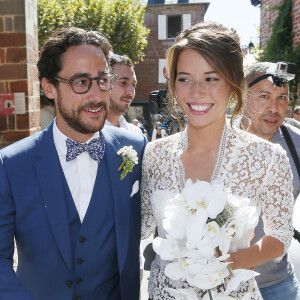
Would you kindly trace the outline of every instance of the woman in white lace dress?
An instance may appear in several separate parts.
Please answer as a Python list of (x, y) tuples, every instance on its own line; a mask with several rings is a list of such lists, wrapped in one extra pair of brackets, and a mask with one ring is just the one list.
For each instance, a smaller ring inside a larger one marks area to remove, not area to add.
[[(174, 102), (178, 103), (186, 118), (187, 124), (183, 132), (149, 143), (146, 148), (143, 163), (142, 200), (142, 233), (145, 238), (153, 232), (157, 225), (159, 237), (166, 237), (162, 224), (164, 208), (171, 192), (181, 193), (187, 179), (206, 181), (210, 182), (217, 178), (236, 195), (250, 198), (250, 205), (256, 205), (258, 213), (263, 212), (265, 236), (255, 245), (249, 246), (250, 236), (235, 247), (239, 250), (231, 255), (229, 261), (234, 262), (229, 266), (233, 269), (252, 269), (256, 266), (270, 260), (279, 261), (288, 248), (292, 237), (292, 209), (293, 205), (292, 186), (292, 176), (288, 160), (284, 151), (280, 146), (272, 144), (255, 136), (232, 127), (225, 115), (229, 97), (236, 102), (233, 118), (240, 112), (243, 104), (245, 85), (243, 74), (243, 58), (238, 37), (235, 32), (215, 23), (209, 22), (201, 22), (182, 32), (176, 39), (175, 44), (167, 51), (167, 69), (169, 77), (169, 98), (171, 107), (174, 111)], [(165, 288), (182, 288), (189, 286), (182, 280), (174, 281), (165, 276), (164, 269), (169, 262), (161, 259), (157, 254), (152, 264), (149, 282), (149, 298), (155, 300), (174, 299)], [(233, 294), (239, 300), (249, 291), (252, 299), (262, 299), (254, 278), (241, 284)], [(204, 292), (198, 290), (199, 299), (203, 298)]]

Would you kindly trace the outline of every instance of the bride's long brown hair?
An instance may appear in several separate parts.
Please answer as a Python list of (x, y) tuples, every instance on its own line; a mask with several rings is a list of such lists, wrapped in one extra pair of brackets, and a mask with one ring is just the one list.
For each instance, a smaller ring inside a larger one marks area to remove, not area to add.
[(236, 103), (234, 111), (231, 119), (231, 123), (237, 115), (241, 112), (246, 95), (247, 87), (244, 77), (243, 66), (243, 54), (241, 49), (239, 36), (236, 34), (235, 30), (229, 29), (218, 23), (214, 22), (206, 22), (202, 21), (181, 32), (177, 37), (173, 46), (169, 48), (166, 55), (167, 61), (167, 71), (169, 78), (169, 88), (168, 92), (170, 108), (177, 119), (179, 120), (179, 118), (174, 107), (174, 103), (177, 98), (175, 88), (175, 84), (177, 72), (177, 65), (179, 54), (186, 49), (193, 49), (199, 52), (205, 58), (224, 80), (231, 85), (232, 93)]

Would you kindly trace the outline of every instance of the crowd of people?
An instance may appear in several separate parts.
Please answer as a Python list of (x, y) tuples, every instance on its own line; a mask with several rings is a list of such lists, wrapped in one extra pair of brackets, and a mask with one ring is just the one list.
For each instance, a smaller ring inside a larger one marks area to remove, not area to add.
[[(158, 239), (171, 241), (169, 230), (181, 222), (167, 223), (173, 201), (187, 201), (177, 196), (185, 193), (188, 184), (205, 184), (211, 187), (218, 183), (233, 196), (233, 206), (240, 206), (246, 197), (259, 217), (256, 229), (245, 226), (241, 235), (238, 222), (231, 226), (228, 240), (236, 236), (227, 256), (219, 250), (225, 245), (215, 245), (211, 256), (220, 264), (225, 264), (228, 275), (220, 280), (220, 273), (215, 273), (214, 280), (220, 283), (213, 289), (201, 288), (191, 284), (188, 267), (193, 263), (185, 259), (179, 269), (177, 262), (178, 258), (169, 259), (157, 254), (152, 262), (148, 288), (150, 300), (176, 299), (172, 291), (178, 291), (178, 299), (214, 299), (214, 294), (235, 299), (270, 300), (300, 300), (300, 289), (288, 252), (292, 238), (298, 233), (293, 227), (293, 206), (300, 192), (300, 129), (285, 121), (289, 102), (288, 77), (273, 72), (275, 63), (257, 63), (244, 70), (239, 37), (235, 31), (215, 22), (202, 21), (181, 32), (166, 53), (169, 106), (181, 125), (182, 131), (168, 136), (162, 122), (156, 122), (151, 137), (146, 138), (135, 119), (131, 125), (124, 117), (134, 99), (137, 82), (134, 65), (128, 56), (115, 54), (108, 40), (99, 32), (70, 27), (57, 29), (44, 43), (38, 63), (39, 78), (44, 94), (55, 103), (56, 117), (46, 129), (0, 150), (0, 300), (138, 300), (143, 262), (140, 246), (140, 238), (146, 238), (155, 232)], [(241, 279), (228, 297), (224, 290), (240, 270), (257, 271), (259, 275)], [(191, 216), (217, 208), (209, 208), (208, 197), (195, 199), (195, 207), (185, 207)], [(202, 239), (196, 249), (186, 242), (184, 250), (194, 254), (208, 247)], [(17, 271), (13, 270), (14, 239), (18, 253)], [(229, 101), (235, 105), (232, 116), (228, 119), (226, 111)], [(293, 111), (295, 125), (300, 120), (300, 106)], [(179, 109), (184, 114), (185, 125), (176, 116)], [(217, 235), (216, 229), (209, 229), (211, 239)], [(175, 275), (171, 278), (165, 267), (172, 268)], [(194, 225), (195, 239), (200, 234)], [(203, 286), (209, 278), (202, 276)], [(173, 246), (174, 253), (181, 250)], [(177, 278), (178, 273), (186, 274)]]

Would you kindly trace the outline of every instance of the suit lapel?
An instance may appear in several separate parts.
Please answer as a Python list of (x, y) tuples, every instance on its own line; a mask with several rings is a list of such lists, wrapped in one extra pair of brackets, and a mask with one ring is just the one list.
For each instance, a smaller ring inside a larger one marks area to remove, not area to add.
[(120, 179), (121, 171), (118, 171), (118, 168), (121, 164), (123, 160), (117, 153), (117, 152), (122, 146), (113, 134), (108, 134), (105, 130), (102, 130), (105, 138), (106, 144), (106, 148), (105, 152), (107, 157), (107, 161), (109, 173), (111, 187), (113, 198), (114, 205), (115, 223), (117, 246), (118, 260), (121, 271), (124, 265), (127, 254), (129, 239), (130, 219), (131, 215), (130, 208), (130, 203), (127, 202), (131, 200), (129, 196), (130, 192), (131, 185), (128, 181), (130, 176), (126, 177), (122, 180)]
[(51, 124), (41, 135), (37, 147), (37, 155), (41, 157), (35, 164), (37, 174), (40, 186), (45, 209), (49, 222), (51, 228), (58, 247), (65, 262), (69, 270), (72, 272), (71, 246), (68, 220), (65, 201), (65, 196), (62, 177), (63, 175), (53, 138), (53, 127)]

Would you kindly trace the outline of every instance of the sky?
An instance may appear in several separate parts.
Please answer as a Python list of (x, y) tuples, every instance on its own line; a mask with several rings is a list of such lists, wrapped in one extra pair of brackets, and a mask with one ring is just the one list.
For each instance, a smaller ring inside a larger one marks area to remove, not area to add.
[(210, 0), (210, 4), (204, 18), (205, 21), (217, 21), (230, 28), (235, 28), (241, 39), (241, 46), (247, 46), (251, 40), (256, 46), (259, 40), (258, 39), (259, 35), (258, 30), (260, 23), (260, 6), (253, 7), (250, 0)]

